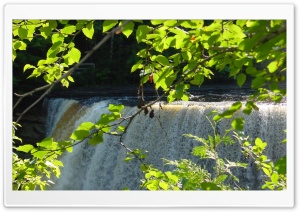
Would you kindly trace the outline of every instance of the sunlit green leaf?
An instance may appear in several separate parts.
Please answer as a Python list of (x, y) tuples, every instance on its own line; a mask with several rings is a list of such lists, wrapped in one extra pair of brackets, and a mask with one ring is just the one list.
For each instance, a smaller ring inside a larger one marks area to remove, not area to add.
[(167, 183), (164, 181), (160, 181), (159, 183), (159, 187), (160, 187), (164, 190), (168, 190), (168, 183)]
[(25, 145), (20, 146), (16, 149), (19, 151), (21, 151), (27, 153), (30, 151), (35, 147), (29, 144), (27, 144)]
[(226, 180), (228, 176), (225, 174), (221, 174), (223, 175), (219, 175), (216, 179), (216, 183), (221, 183)]
[(37, 158), (41, 159), (45, 158), (43, 157), (45, 156), (50, 152), (46, 151), (34, 151), (36, 152), (32, 152), (32, 155)]
[(120, 118), (120, 113), (118, 112), (114, 112), (110, 114), (102, 114), (100, 119), (97, 123), (97, 125), (107, 125), (107, 124)]
[(128, 23), (124, 26), (123, 25), (122, 33), (128, 38), (132, 33), (134, 28), (134, 24), (133, 21), (131, 21)]
[(125, 126), (119, 125), (118, 128), (119, 131), (124, 132), (126, 128)]
[(70, 138), (74, 140), (82, 140), (88, 137), (90, 133), (89, 132), (88, 130), (75, 130), (77, 131), (73, 132)]
[(30, 64), (26, 64), (23, 69), (24, 73), (27, 69), (37, 68), (36, 67)]
[(94, 33), (94, 29), (93, 25), (94, 25), (92, 21), (87, 25), (87, 26), (82, 29), (82, 31), (86, 37), (90, 38), (91, 40), (93, 37)]
[(52, 28), (49, 26), (44, 26), (46, 27), (41, 27), (40, 30), (42, 36), (46, 39), (49, 37), (47, 36), (50, 36), (52, 32)]
[(85, 122), (81, 123), (78, 127), (77, 130), (87, 130), (88, 131), (94, 128), (95, 126), (95, 124), (91, 122)]
[(199, 85), (200, 86), (204, 81), (204, 77), (201, 73), (197, 73), (194, 77), (193, 80), (190, 81), (191, 84), (195, 85)]
[(62, 30), (61, 28), (61, 33), (64, 34), (69, 35), (75, 32), (76, 30), (76, 26), (74, 25), (66, 25)]
[(74, 80), (72, 76), (68, 76), (67, 78), (70, 82), (74, 82)]
[(279, 179), (279, 176), (277, 172), (273, 172), (271, 176), (271, 179), (273, 183), (277, 183)]
[(176, 20), (167, 20), (163, 22), (164, 25), (169, 27), (173, 27), (176, 26), (177, 22)]
[(62, 44), (64, 41), (64, 36), (63, 35), (59, 33), (54, 33), (56, 34), (53, 34), (51, 39), (53, 44), (60, 41)]
[(103, 134), (101, 133), (96, 134), (94, 137), (93, 137), (90, 139), (88, 143), (91, 145), (96, 145), (103, 142), (104, 141), (103, 138)]
[(232, 122), (231, 125), (233, 129), (237, 130), (242, 131), (244, 126), (245, 121), (244, 118), (240, 117), (239, 118), (235, 118)]
[(44, 139), (40, 142), (36, 144), (39, 146), (42, 147), (48, 147), (52, 145), (53, 139), (52, 137), (48, 137)]
[(76, 48), (72, 48), (69, 52), (70, 57), (76, 62), (78, 63), (80, 59), (81, 55), (81, 52)]
[(144, 60), (139, 60), (137, 63), (132, 66), (131, 71), (132, 72), (136, 71), (138, 69), (142, 69), (143, 67), (143, 63), (142, 65), (143, 61)]
[(149, 26), (144, 25), (140, 25), (137, 30), (136, 33), (136, 39), (139, 44), (144, 38), (145, 40), (148, 33), (150, 30), (148, 27)]
[(157, 25), (161, 24), (166, 20), (151, 20), (151, 24), (153, 25)]
[(108, 109), (110, 112), (120, 112), (124, 109), (124, 105), (109, 104)]
[(103, 23), (103, 32), (105, 32), (109, 30), (115, 26), (117, 25), (118, 21), (116, 20), (105, 20)]
[(158, 55), (155, 59), (156, 61), (160, 63), (160, 64), (164, 66), (168, 66), (169, 65), (169, 61), (168, 60), (165, 56), (161, 55)]
[(279, 62), (281, 61), (272, 61), (267, 67), (270, 73), (273, 73), (278, 69), (279, 65), (280, 67), (282, 63)]

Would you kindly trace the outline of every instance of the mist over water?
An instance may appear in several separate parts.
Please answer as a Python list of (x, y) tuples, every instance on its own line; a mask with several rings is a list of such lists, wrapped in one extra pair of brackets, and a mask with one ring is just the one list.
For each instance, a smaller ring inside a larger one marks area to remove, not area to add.
[[(162, 158), (173, 160), (188, 159), (207, 167), (211, 166), (210, 161), (201, 161), (191, 154), (192, 148), (200, 144), (195, 141), (181, 135), (190, 134), (205, 138), (214, 132), (206, 117), (212, 110), (222, 111), (230, 107), (233, 102), (176, 102), (170, 105), (162, 105), (162, 110), (158, 104), (151, 107), (155, 110), (153, 119), (143, 113), (134, 118), (122, 141), (130, 149), (141, 149), (149, 151), (145, 162), (166, 170), (171, 168), (163, 164)], [(124, 162), (126, 151), (119, 143), (119, 137), (104, 135), (104, 142), (95, 146), (90, 145), (85, 142), (75, 146), (72, 153), (67, 153), (61, 157), (64, 167), (61, 171), (61, 175), (58, 180), (54, 179), (55, 184), (48, 189), (53, 190), (122, 190), (125, 186), (131, 190), (138, 190), (143, 175), (140, 170), (140, 162), (135, 159), (129, 162)], [(101, 115), (108, 112), (107, 107), (109, 103), (116, 103), (116, 99), (96, 100), (83, 102), (75, 100), (57, 98), (47, 100), (48, 110), (48, 117), (47, 130), (48, 136), (53, 136), (56, 141), (66, 141), (81, 122), (97, 122)], [(244, 132), (252, 138), (260, 137), (269, 143), (265, 153), (270, 159), (276, 161), (286, 154), (286, 147), (280, 142), (286, 137), (283, 132), (286, 128), (286, 104), (259, 104), (259, 111), (253, 111), (250, 116), (242, 114), (245, 118)], [(252, 190), (261, 189), (263, 175), (250, 165), (248, 169), (238, 169), (233, 171), (240, 179), (242, 185)], [(251, 164), (250, 159), (245, 158), (240, 151), (239, 143), (234, 145), (222, 146), (218, 148), (219, 156), (232, 161), (239, 161)], [(231, 127), (231, 120), (222, 120), (217, 126), (217, 131), (222, 134), (224, 130)], [(134, 106), (126, 106), (122, 113), (123, 117), (133, 114), (139, 109)]]

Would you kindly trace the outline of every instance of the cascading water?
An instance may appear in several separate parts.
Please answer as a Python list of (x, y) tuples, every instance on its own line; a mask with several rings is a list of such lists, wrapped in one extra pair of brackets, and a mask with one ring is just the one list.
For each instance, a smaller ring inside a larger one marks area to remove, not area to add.
[[(179, 102), (169, 105), (163, 105), (161, 109), (159, 105), (153, 105), (154, 113), (154, 119), (142, 113), (134, 118), (128, 130), (123, 138), (123, 144), (132, 149), (141, 149), (149, 151), (145, 162), (159, 168), (166, 168), (161, 159), (177, 160), (187, 158), (199, 163), (199, 159), (191, 155), (191, 150), (199, 143), (181, 135), (186, 134), (192, 134), (204, 138), (213, 133), (211, 126), (206, 118), (207, 114), (214, 110), (222, 111), (230, 107), (233, 102), (208, 102), (204, 103), (190, 102)], [(140, 181), (143, 177), (139, 161), (135, 160), (124, 162), (126, 151), (119, 143), (119, 137), (104, 135), (104, 142), (95, 146), (90, 145), (85, 142), (75, 146), (72, 153), (66, 153), (61, 159), (64, 165), (59, 179), (52, 179), (56, 183), (48, 189), (56, 190), (121, 190), (126, 187), (132, 190), (139, 189)], [(111, 100), (103, 100), (88, 104), (73, 100), (63, 99), (49, 99), (48, 104), (48, 116), (47, 133), (52, 136), (58, 141), (68, 139), (70, 135), (81, 122), (97, 122), (101, 115), (108, 112), (107, 107)], [(252, 138), (260, 137), (269, 143), (265, 153), (270, 159), (275, 161), (286, 154), (285, 145), (281, 143), (285, 136), (283, 132), (286, 128), (286, 109), (285, 105), (260, 104), (259, 111), (253, 111), (250, 116), (245, 116), (244, 132)], [(247, 169), (234, 171), (243, 186), (248, 186), (250, 190), (260, 189), (263, 175), (250, 165)], [(239, 161), (251, 163), (250, 159), (246, 159), (240, 151), (239, 143), (222, 147), (218, 149), (219, 156), (232, 161)], [(226, 129), (230, 128), (230, 120), (223, 120), (217, 126), (217, 130), (221, 133)], [(123, 112), (123, 117), (133, 114), (138, 108), (127, 106)], [(207, 168), (210, 164), (204, 164)]]

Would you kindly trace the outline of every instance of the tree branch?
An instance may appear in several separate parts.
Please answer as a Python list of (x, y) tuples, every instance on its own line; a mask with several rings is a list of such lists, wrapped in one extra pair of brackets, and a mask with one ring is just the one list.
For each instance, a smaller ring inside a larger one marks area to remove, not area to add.
[(124, 26), (131, 21), (130, 20), (124, 21), (124, 23), (122, 25), (115, 28), (106, 34), (106, 36), (95, 46), (80, 60), (78, 64), (75, 65), (59, 78), (59, 79), (55, 81), (51, 84), (40, 87), (22, 95), (17, 95), (19, 94), (16, 95), (21, 97), (20, 98), (14, 106), (14, 110), (16, 107), (23, 99), (24, 98), (38, 91), (44, 90), (47, 89), (38, 100), (37, 100), (21, 113), (16, 122), (18, 122), (22, 117), (25, 113), (26, 113), (41, 100), (51, 91), (53, 87), (64, 79), (65, 79), (69, 76), (83, 63), (99, 48), (113, 35)]

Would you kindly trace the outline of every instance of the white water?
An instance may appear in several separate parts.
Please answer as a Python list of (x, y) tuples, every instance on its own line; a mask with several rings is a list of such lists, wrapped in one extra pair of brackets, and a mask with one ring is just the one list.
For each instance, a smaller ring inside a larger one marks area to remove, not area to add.
[[(190, 152), (198, 143), (181, 135), (188, 133), (206, 138), (208, 134), (212, 134), (212, 129), (205, 116), (214, 109), (221, 111), (229, 107), (233, 102), (203, 103), (193, 103), (189, 102), (163, 106), (163, 110), (159, 109), (158, 105), (153, 106), (156, 115), (152, 119), (142, 113), (133, 120), (123, 140), (124, 144), (131, 149), (139, 148), (148, 151), (148, 156), (145, 162), (159, 168), (164, 168), (162, 158), (177, 160), (190, 157), (194, 162), (199, 162), (198, 158), (192, 156)], [(64, 166), (59, 180), (54, 180), (56, 184), (48, 189), (59, 190), (121, 190), (126, 187), (132, 190), (139, 189), (140, 181), (143, 176), (139, 168), (140, 164), (136, 159), (125, 164), (126, 150), (118, 142), (119, 137), (105, 136), (104, 142), (95, 146), (91, 146), (85, 143), (74, 146), (72, 154), (65, 154), (62, 159)], [(106, 108), (110, 101), (101, 101), (88, 106), (73, 100), (54, 99), (48, 101), (48, 128), (47, 132), (57, 140), (66, 140), (81, 122), (89, 121), (96, 122), (102, 114), (108, 112)], [(246, 122), (244, 129), (245, 133), (253, 138), (259, 137), (268, 142), (266, 153), (269, 158), (275, 161), (286, 154), (285, 145), (280, 143), (284, 138), (283, 130), (286, 129), (286, 107), (281, 105), (271, 105), (261, 104), (258, 111), (253, 111), (251, 116), (245, 116)], [(262, 176), (254, 167), (250, 166), (247, 170), (235, 172), (244, 186), (249, 186), (250, 189), (260, 189)], [(251, 162), (240, 153), (239, 144), (219, 148), (219, 155), (233, 161)], [(230, 121), (220, 121), (218, 129), (221, 133), (230, 126)], [(136, 107), (127, 107), (124, 111), (124, 117), (137, 111)], [(208, 162), (203, 164), (209, 166)]]

